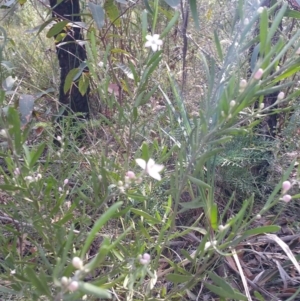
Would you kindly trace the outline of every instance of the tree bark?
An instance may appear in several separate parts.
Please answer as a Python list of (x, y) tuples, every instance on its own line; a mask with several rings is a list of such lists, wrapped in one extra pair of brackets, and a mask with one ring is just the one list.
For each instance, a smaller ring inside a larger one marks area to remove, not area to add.
[[(61, 71), (60, 79), (59, 100), (61, 104), (66, 107), (62, 115), (67, 116), (70, 110), (73, 113), (80, 113), (81, 117), (85, 118), (89, 118), (89, 114), (88, 97), (90, 89), (88, 86), (87, 92), (83, 95), (79, 92), (78, 85), (78, 80), (74, 83), (69, 91), (65, 95), (64, 90), (64, 86), (66, 78), (70, 70), (79, 67), (82, 62), (86, 60), (86, 54), (85, 47), (77, 42), (83, 40), (83, 36), (81, 32), (81, 28), (77, 26), (66, 26), (61, 33), (67, 33), (64, 39), (56, 44), (56, 49)], [(50, 0), (50, 5), (52, 9), (52, 13), (53, 17), (59, 20), (68, 20), (72, 22), (81, 22), (79, 0), (65, 0), (61, 1), (55, 0)], [(82, 72), (88, 72), (87, 68)]]

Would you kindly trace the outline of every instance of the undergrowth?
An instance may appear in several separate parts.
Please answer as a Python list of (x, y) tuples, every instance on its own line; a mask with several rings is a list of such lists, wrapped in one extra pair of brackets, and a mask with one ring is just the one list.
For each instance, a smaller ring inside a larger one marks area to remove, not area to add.
[[(277, 300), (283, 291), (272, 284), (292, 267), (299, 274), (299, 257), (281, 235), (299, 230), (298, 222), (280, 214), (297, 207), (298, 191), (297, 141), (293, 135), (298, 112), (292, 108), (297, 106), (296, 74), (299, 64), (298, 50), (300, 31), (295, 29), (278, 37), (280, 22), (292, 16), (286, 3), (277, 3), (267, 9), (246, 1), (232, 2), (232, 6), (214, 1), (205, 2), (199, 18), (191, 0), (190, 7), (178, 1), (161, 4), (156, 1), (145, 1), (145, 7), (138, 3), (109, 2), (103, 18), (95, 13), (103, 10), (99, 4), (85, 5), (85, 34), (91, 92), (90, 103), (93, 119), (84, 123), (67, 116), (57, 139), (60, 145), (55, 147), (53, 140), (57, 125), (53, 125), (59, 79), (53, 40), (44, 37), (58, 22), (39, 32), (29, 30), (51, 17), (49, 8), (28, 2), (15, 15), (19, 18), (1, 29), (4, 41), (0, 48), (2, 89), (0, 93), (1, 114), (0, 219), (2, 226), (0, 237), (0, 295), (5, 300), (97, 300), (107, 298), (118, 300), (202, 300), (219, 297), (223, 300)], [(274, 138), (263, 136), (259, 130), (259, 123), (275, 112), (279, 117), (292, 115), (291, 120)], [(270, 268), (258, 255), (268, 248), (282, 260)], [(291, 275), (283, 279), (284, 289), (292, 288), (291, 300), (300, 294)], [(195, 35), (183, 34), (187, 29), (184, 24), (189, 11), (194, 19), (191, 30)], [(275, 91), (279, 92), (274, 104), (264, 107), (265, 96)], [(197, 20), (208, 20), (202, 32), (197, 26)], [(79, 143), (75, 136), (84, 128), (86, 134)], [(226, 18), (217, 22), (215, 18), (223, 11)], [(291, 144), (295, 156), (286, 156)], [(20, 27), (29, 34), (19, 35)], [(111, 11), (123, 15), (116, 19)], [(188, 52), (179, 51), (185, 44)]]

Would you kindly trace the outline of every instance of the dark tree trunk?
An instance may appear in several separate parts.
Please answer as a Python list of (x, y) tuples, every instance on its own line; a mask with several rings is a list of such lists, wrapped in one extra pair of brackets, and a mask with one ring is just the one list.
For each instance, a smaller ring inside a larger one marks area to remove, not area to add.
[[(85, 47), (76, 42), (84, 40), (80, 28), (75, 26), (68, 26), (60, 33), (67, 33), (66, 37), (61, 41), (56, 44), (57, 54), (61, 71), (60, 82), (59, 101), (65, 108), (63, 115), (68, 115), (68, 111), (76, 113), (82, 113), (82, 118), (89, 118), (88, 94), (90, 89), (88, 88), (86, 93), (83, 95), (79, 92), (78, 85), (78, 81), (73, 84), (70, 90), (65, 95), (64, 90), (64, 86), (66, 78), (70, 70), (79, 67), (82, 62), (86, 60), (86, 54)], [(65, 0), (61, 1), (55, 0), (50, 0), (50, 4), (53, 11), (52, 13), (53, 17), (62, 20), (69, 20), (72, 22), (81, 22), (79, 0)], [(84, 72), (88, 71), (87, 67)]]

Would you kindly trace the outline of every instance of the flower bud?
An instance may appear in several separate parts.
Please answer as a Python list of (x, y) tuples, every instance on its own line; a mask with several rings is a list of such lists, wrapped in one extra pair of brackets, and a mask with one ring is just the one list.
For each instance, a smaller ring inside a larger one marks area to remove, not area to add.
[(262, 219), (261, 218), (261, 215), (259, 214), (257, 214), (255, 218), (258, 220)]
[(72, 264), (74, 267), (75, 268), (79, 270), (82, 269), (83, 265), (83, 261), (78, 257), (74, 257), (72, 260)]
[(282, 198), (283, 201), (287, 203), (291, 201), (290, 200), (293, 198), (289, 195), (284, 195)]
[(68, 278), (64, 276), (61, 278), (61, 283), (63, 286), (67, 286), (69, 283), (69, 278)]
[(249, 24), (249, 20), (250, 19), (246, 18), (244, 20), (244, 25), (248, 25)]
[(260, 7), (257, 9), (257, 13), (260, 14), (263, 12), (264, 8), (265, 7)]
[(262, 76), (264, 71), (263, 70), (261, 67), (260, 69), (258, 69), (254, 75), (254, 79), (259, 80), (260, 80)]
[(68, 178), (67, 180), (66, 178), (64, 181), (64, 186), (68, 184), (69, 182)]
[(236, 101), (235, 100), (231, 100), (230, 103), (230, 107), (232, 108), (236, 105)]
[(151, 254), (145, 253), (142, 255), (144, 256), (142, 257), (150, 262), (151, 256), (149, 255)]
[(130, 171), (127, 171), (126, 176), (130, 179), (135, 179), (135, 177), (136, 177), (134, 172)]
[(78, 290), (79, 284), (77, 281), (73, 281), (69, 284), (68, 289), (68, 290), (73, 292), (77, 290)]
[(14, 171), (14, 173), (16, 176), (20, 175), (20, 169), (17, 167)]
[(118, 181), (117, 185), (121, 187), (122, 185), (123, 187), (123, 182), (122, 181)]
[(284, 92), (280, 92), (277, 97), (278, 100), (280, 100), (284, 99), (285, 95)]
[(292, 186), (290, 182), (288, 181), (284, 181), (282, 184), (282, 194), (285, 194), (291, 187)]
[(241, 89), (245, 89), (247, 85), (247, 81), (244, 79), (241, 80), (239, 85)]
[(225, 228), (225, 226), (221, 225), (218, 226), (219, 231), (221, 231), (222, 232)]
[(264, 105), (265, 107), (264, 103), (262, 103), (259, 105), (259, 109), (264, 109)]

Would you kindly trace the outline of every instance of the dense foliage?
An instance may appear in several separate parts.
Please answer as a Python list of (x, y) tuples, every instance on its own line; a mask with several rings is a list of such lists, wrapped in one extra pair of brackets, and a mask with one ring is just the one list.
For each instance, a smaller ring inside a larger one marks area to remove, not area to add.
[[(2, 86), (0, 90), (1, 119), (0, 184), (0, 299), (7, 300), (182, 300), (296, 300), (300, 292), (297, 283), (299, 272), (299, 210), (298, 201), (299, 100), (299, 13), (297, 4), (284, 1), (205, 1), (199, 0), (131, 1), (121, 0), (56, 2), (10, 0), (1, 5), (0, 76)], [(65, 14), (62, 7), (71, 3), (81, 6), (81, 14)], [(90, 120), (82, 119), (81, 113), (90, 114)], [(75, 106), (77, 100), (84, 106)]]

